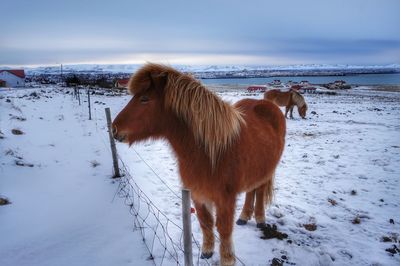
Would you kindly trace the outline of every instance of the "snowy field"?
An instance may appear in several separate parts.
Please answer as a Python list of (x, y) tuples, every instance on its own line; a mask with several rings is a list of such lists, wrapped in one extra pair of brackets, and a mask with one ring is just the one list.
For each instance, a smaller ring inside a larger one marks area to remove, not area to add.
[[(373, 91), (365, 87), (342, 92), (337, 95), (305, 95), (309, 107), (308, 118), (302, 121), (295, 110), (295, 120), (288, 120), (285, 151), (276, 173), (275, 199), (267, 211), (267, 224), (277, 224), (278, 231), (287, 234), (287, 239), (262, 239), (263, 233), (255, 227), (254, 220), (243, 226), (234, 226), (235, 255), (246, 265), (280, 265), (400, 265), (399, 245), (400, 223), (400, 92)], [(154, 261), (150, 259), (138, 227), (125, 202), (118, 195), (118, 181), (112, 181), (112, 163), (105, 123), (104, 107), (111, 107), (113, 118), (125, 105), (131, 96), (92, 95), (92, 120), (88, 120), (86, 96), (82, 95), (82, 105), (65, 89), (47, 87), (42, 89), (0, 90), (0, 196), (9, 200), (12, 204), (0, 206), (0, 265), (155, 265), (177, 265), (172, 256), (163, 256), (162, 249), (155, 244), (153, 251)], [(119, 155), (135, 182), (171, 222), (181, 225), (180, 181), (176, 163), (169, 146), (162, 141), (137, 144), (130, 148), (123, 144), (117, 144)], [(217, 93), (227, 101), (234, 102), (243, 98), (262, 98), (262, 94), (248, 94), (241, 90), (219, 89)], [(192, 225), (194, 238), (201, 242), (200, 228), (193, 213)], [(175, 227), (169, 226), (169, 235), (180, 242), (181, 232)], [(218, 264), (219, 258), (218, 251), (211, 260), (199, 262), (203, 265)], [(237, 218), (244, 200), (243, 194), (237, 201)], [(199, 251), (194, 242), (195, 263)], [(179, 258), (183, 264), (183, 254)]]

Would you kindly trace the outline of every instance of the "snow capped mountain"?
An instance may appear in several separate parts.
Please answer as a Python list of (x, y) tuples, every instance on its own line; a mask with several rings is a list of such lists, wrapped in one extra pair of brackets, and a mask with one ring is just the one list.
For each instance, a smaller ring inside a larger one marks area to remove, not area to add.
[[(346, 71), (357, 70), (393, 70), (400, 71), (400, 64), (380, 65), (369, 65), (365, 66), (361, 65), (337, 65), (315, 64), (301, 64), (297, 65), (286, 65), (278, 66), (274, 65), (270, 66), (250, 66), (228, 65), (172, 65), (183, 72), (235, 72), (258, 71), (289, 71), (336, 70), (342, 70)], [(133, 64), (78, 64), (74, 65), (63, 65), (62, 68), (63, 73), (83, 72), (98, 73), (131, 73), (138, 69), (141, 65)], [(52, 66), (43, 66), (30, 68), (26, 68), (26, 72), (29, 74), (57, 74), (61, 72), (61, 65), (54, 65)]]

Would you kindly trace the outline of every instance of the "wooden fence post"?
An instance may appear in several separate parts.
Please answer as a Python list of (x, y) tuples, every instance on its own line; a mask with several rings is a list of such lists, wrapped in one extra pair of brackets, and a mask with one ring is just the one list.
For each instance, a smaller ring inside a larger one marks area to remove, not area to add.
[(91, 109), (90, 96), (90, 92), (89, 87), (87, 91), (88, 100), (88, 104), (89, 116), (89, 120), (91, 120)]
[(184, 258), (185, 266), (193, 266), (192, 242), (191, 216), (190, 190), (184, 189), (182, 191), (182, 207), (183, 227), (183, 231), (184, 253)]
[(111, 115), (110, 108), (106, 107), (105, 110), (107, 120), (107, 124), (109, 135), (110, 143), (111, 147), (112, 155), (114, 170), (114, 174), (113, 178), (121, 177), (119, 170), (118, 161), (115, 143), (112, 131)]
[(77, 89), (77, 93), (79, 105), (81, 105), (80, 94), (80, 90), (78, 86)]

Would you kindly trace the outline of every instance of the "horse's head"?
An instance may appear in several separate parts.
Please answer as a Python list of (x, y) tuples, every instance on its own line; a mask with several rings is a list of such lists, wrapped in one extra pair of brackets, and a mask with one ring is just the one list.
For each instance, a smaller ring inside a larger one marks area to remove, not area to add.
[(308, 107), (306, 103), (304, 103), (304, 105), (302, 107), (298, 108), (299, 114), (304, 120), (306, 116), (306, 114)]
[(131, 144), (136, 141), (143, 140), (152, 137), (156, 137), (161, 134), (162, 124), (165, 123), (165, 115), (164, 108), (163, 91), (167, 78), (167, 73), (163, 72), (161, 68), (157, 68), (157, 65), (151, 65), (149, 64), (136, 72), (131, 78), (128, 85), (128, 90), (133, 96), (132, 98), (114, 120), (112, 124), (112, 128), (115, 139)]

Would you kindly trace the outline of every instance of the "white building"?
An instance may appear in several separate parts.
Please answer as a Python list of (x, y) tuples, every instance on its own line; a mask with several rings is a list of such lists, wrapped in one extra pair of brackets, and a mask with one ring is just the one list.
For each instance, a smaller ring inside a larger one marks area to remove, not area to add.
[(21, 87), (25, 86), (25, 74), (24, 70), (0, 70), (0, 86), (11, 87)]

